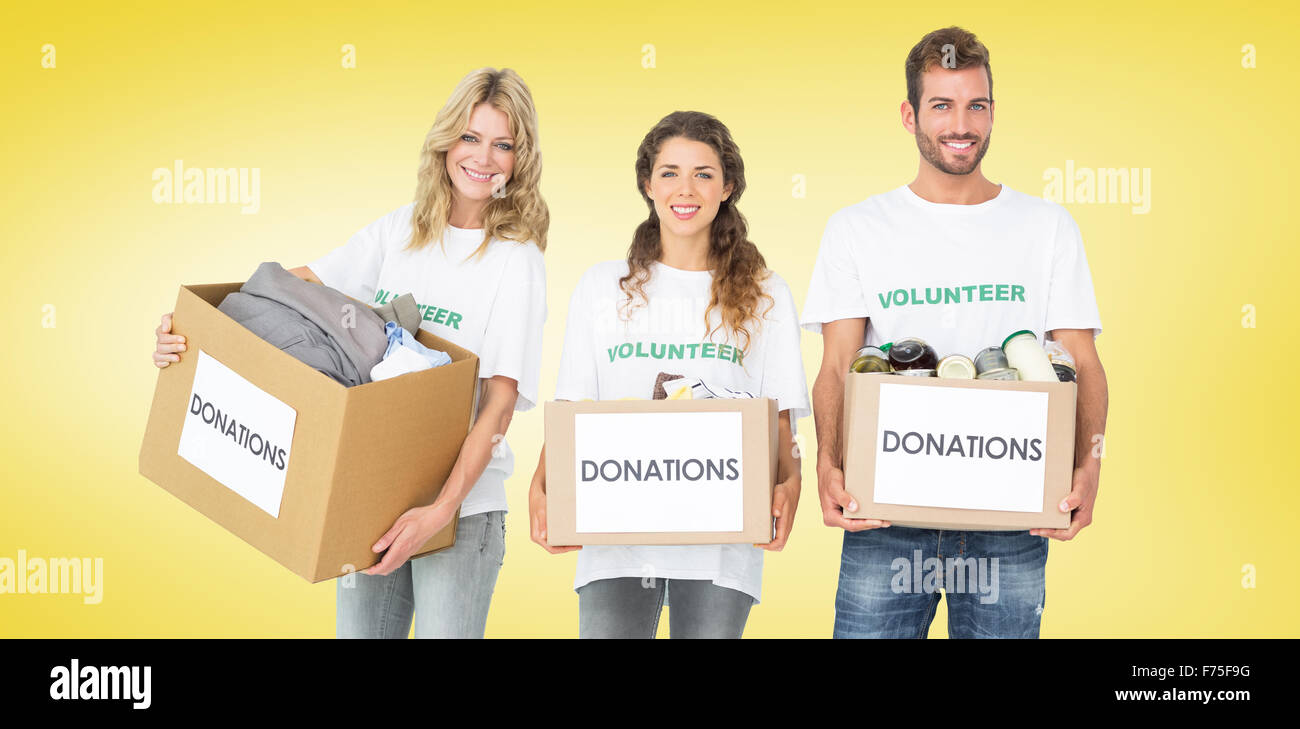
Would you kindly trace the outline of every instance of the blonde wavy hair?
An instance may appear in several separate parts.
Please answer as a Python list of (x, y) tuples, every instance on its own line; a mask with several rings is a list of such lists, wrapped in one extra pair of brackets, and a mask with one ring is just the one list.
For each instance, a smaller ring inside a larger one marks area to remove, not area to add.
[(486, 204), (483, 214), (484, 239), (472, 256), (482, 255), (493, 238), (535, 243), (542, 252), (546, 247), (550, 212), (539, 191), (541, 169), (537, 117), (530, 91), (519, 75), (511, 69), (480, 68), (461, 80), (436, 118), (423, 143), (412, 220), (413, 233), (407, 249), (419, 249), (433, 241), (441, 241), (448, 225), (452, 200), (452, 183), (446, 171), (446, 154), (467, 130), (472, 111), (479, 103), (488, 103), (506, 115), (514, 142), (515, 168), (500, 197), (494, 196)]

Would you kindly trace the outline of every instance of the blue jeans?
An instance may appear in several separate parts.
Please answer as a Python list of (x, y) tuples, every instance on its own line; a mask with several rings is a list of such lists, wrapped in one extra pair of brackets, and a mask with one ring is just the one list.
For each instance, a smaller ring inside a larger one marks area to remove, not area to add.
[(751, 596), (739, 591), (715, 585), (710, 580), (620, 577), (592, 581), (579, 589), (579, 638), (655, 638), (666, 595), (670, 595), (670, 638), (725, 638), (740, 639), (754, 600)]
[(337, 638), (407, 638), (414, 616), (415, 638), (483, 638), (490, 602), (504, 554), (504, 511), (493, 511), (460, 518), (455, 543), (450, 549), (410, 560), (389, 575), (373, 576), (358, 572), (337, 579)]
[(1045, 569), (1048, 547), (1046, 538), (1029, 535), (1029, 531), (953, 531), (895, 526), (858, 532), (845, 532), (836, 605), (835, 638), (925, 638), (942, 592), (947, 592), (950, 638), (1037, 638), (1045, 599)]

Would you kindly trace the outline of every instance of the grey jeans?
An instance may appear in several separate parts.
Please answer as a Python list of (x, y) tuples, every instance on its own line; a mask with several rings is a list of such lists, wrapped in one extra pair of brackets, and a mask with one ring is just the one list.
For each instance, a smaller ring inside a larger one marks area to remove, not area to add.
[(753, 600), (749, 594), (718, 586), (707, 580), (621, 577), (593, 581), (579, 588), (579, 638), (655, 638), (666, 595), (670, 595), (670, 638), (741, 638)]
[(359, 573), (337, 578), (337, 638), (407, 638), (414, 617), (415, 638), (483, 638), (491, 598), (504, 555), (504, 511), (493, 511), (460, 518), (454, 546), (444, 551), (410, 560), (389, 575), (375, 576)]

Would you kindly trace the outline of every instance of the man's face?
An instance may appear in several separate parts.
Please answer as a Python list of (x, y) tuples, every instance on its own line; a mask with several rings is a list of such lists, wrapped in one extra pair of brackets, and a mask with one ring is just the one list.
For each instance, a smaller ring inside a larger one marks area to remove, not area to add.
[(904, 126), (915, 136), (922, 159), (940, 171), (952, 175), (966, 175), (977, 170), (989, 146), (993, 117), (993, 103), (990, 97), (988, 74), (983, 66), (955, 70), (936, 66), (922, 74), (920, 107), (909, 115), (910, 104), (904, 103)]

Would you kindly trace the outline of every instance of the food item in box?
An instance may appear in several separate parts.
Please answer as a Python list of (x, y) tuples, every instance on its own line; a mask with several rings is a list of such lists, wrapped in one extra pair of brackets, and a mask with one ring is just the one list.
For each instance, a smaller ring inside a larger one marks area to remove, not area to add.
[(1077, 376), (1075, 369), (1068, 365), (1061, 363), (1053, 363), (1053, 367), (1060, 382), (1076, 382)]
[(1005, 353), (1010, 367), (1019, 371), (1021, 379), (1027, 381), (1044, 381), (1055, 382), (1059, 381), (1056, 371), (1053, 367), (1047, 353), (1030, 330), (1020, 330), (1013, 333), (1004, 340), (1002, 348)]
[(974, 379), (976, 375), (976, 367), (972, 360), (962, 355), (951, 355), (941, 360), (937, 369), (937, 377), (952, 379)]
[(1072, 357), (1063, 345), (1054, 340), (1048, 340), (1044, 347), (1060, 381), (1065, 382), (1075, 382), (1077, 377), (1075, 363)]
[(652, 393), (652, 399), (657, 400), (669, 399), (669, 395), (664, 387), (664, 383), (669, 381), (683, 379), (683, 375), (663, 372), (662, 371), (657, 374)]
[(996, 346), (992, 346), (982, 350), (975, 356), (974, 361), (977, 376), (989, 371), (1005, 369), (1009, 366), (1005, 354), (1001, 348)]
[(983, 372), (978, 375), (976, 379), (983, 380), (1008, 381), (1013, 381), (1021, 379), (1017, 370), (1013, 368), (1004, 368), (1006, 367)]
[(891, 367), (888, 358), (889, 345), (883, 348), (868, 345), (859, 349), (850, 368), (850, 372), (861, 373), (887, 373), (891, 371)]
[(889, 362), (895, 371), (914, 370), (932, 370), (936, 368), (938, 363), (938, 358), (933, 348), (924, 341), (918, 338), (910, 337), (895, 341), (888, 352)]

